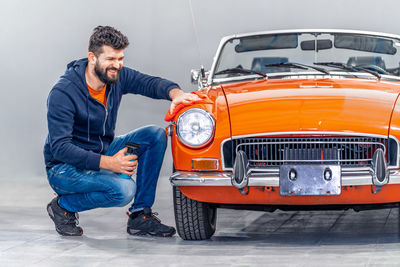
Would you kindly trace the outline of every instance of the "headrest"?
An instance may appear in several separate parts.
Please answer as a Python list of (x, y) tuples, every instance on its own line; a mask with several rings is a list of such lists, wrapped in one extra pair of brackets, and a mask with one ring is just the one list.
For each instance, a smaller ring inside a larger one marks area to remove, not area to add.
[(288, 58), (284, 57), (257, 57), (253, 59), (253, 60), (251, 69), (259, 72), (266, 73), (283, 72), (290, 71), (290, 68), (278, 67), (266, 67), (265, 65), (271, 64), (275, 64), (288, 62)]
[(386, 69), (384, 60), (381, 57), (377, 56), (362, 56), (358, 57), (350, 57), (348, 60), (347, 65), (354, 66), (360, 66), (375, 65), (384, 69)]

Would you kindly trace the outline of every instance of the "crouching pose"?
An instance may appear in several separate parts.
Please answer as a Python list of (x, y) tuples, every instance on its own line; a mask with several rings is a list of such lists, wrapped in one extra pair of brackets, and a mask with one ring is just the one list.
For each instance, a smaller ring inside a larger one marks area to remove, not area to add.
[[(129, 44), (127, 37), (117, 30), (108, 26), (99, 26), (94, 29), (89, 41), (88, 57), (68, 63), (67, 69), (52, 89), (48, 97), (47, 107), (48, 133), (44, 148), (44, 156), (49, 184), (58, 195), (46, 206), (50, 217), (54, 222), (58, 234), (76, 236), (84, 234), (82, 228), (77, 226), (78, 212), (103, 207), (124, 206), (135, 200), (129, 209), (130, 213), (127, 225), (127, 233), (134, 235), (149, 234), (159, 236), (172, 236), (176, 232), (174, 228), (161, 223), (151, 209), (154, 202), (157, 182), (167, 144), (167, 139), (164, 129), (156, 126), (147, 126), (131, 131), (125, 135), (114, 138), (114, 133), (118, 110), (122, 96), (129, 93), (142, 95), (156, 99), (172, 100), (171, 111), (179, 104), (192, 101), (195, 96), (182, 91), (176, 83), (157, 77), (147, 75), (123, 66), (124, 50)], [(136, 155), (129, 155), (125, 146), (129, 141), (140, 145)], [(137, 170), (136, 182), (129, 177)], [(124, 178), (120, 174), (129, 175)]]

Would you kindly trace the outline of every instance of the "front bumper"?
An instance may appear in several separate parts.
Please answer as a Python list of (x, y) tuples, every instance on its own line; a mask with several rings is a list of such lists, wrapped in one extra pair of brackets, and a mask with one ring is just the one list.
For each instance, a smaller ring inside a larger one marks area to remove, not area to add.
[[(199, 172), (177, 171), (170, 177), (170, 181), (173, 186), (232, 186), (232, 172)], [(372, 178), (372, 174), (370, 170), (363, 169), (355, 170), (348, 170), (342, 169), (341, 178), (341, 185), (344, 186), (373, 185)], [(264, 186), (279, 187), (279, 171), (272, 171), (270, 172), (263, 172), (261, 173), (253, 172), (249, 175), (248, 186)], [(388, 184), (400, 184), (400, 170), (390, 170), (390, 172)]]

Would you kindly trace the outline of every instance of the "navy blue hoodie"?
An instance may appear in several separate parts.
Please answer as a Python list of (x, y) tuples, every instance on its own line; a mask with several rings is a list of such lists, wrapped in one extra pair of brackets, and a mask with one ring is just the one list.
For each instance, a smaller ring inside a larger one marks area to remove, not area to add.
[(50, 168), (59, 163), (68, 163), (80, 169), (99, 170), (100, 158), (107, 150), (114, 137), (117, 115), (122, 95), (129, 93), (143, 95), (151, 98), (171, 100), (169, 96), (169, 90), (180, 87), (173, 82), (157, 77), (147, 75), (126, 67), (121, 69), (118, 81), (113, 84), (108, 84), (106, 89), (107, 107), (92, 97), (89, 93), (85, 78), (85, 70), (88, 63), (86, 58), (68, 63), (66, 71), (50, 91), (47, 102), (47, 116), (49, 133), (44, 146), (44, 155), (46, 167)]

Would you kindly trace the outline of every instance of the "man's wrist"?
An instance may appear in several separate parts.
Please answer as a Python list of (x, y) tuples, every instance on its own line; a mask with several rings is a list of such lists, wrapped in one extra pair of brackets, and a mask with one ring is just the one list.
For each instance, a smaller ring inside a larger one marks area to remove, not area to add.
[(173, 100), (177, 97), (185, 93), (184, 92), (182, 89), (178, 88), (174, 88), (172, 89), (171, 89), (169, 93), (169, 97)]
[(110, 169), (110, 163), (111, 157), (103, 155), (101, 155), (100, 162), (100, 166), (98, 166), (102, 169)]

